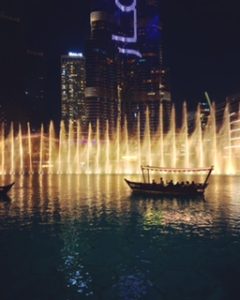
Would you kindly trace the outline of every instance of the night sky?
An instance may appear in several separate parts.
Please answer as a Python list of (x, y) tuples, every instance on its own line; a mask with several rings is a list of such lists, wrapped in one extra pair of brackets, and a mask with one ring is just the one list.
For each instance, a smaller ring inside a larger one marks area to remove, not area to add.
[(224, 100), (226, 95), (240, 92), (240, 5), (233, 1), (200, 0), (196, 1), (184, 0), (167, 0), (163, 2), (162, 16), (165, 38), (165, 53), (171, 72), (171, 81), (175, 100), (187, 99), (189, 101), (201, 100), (204, 91), (208, 91), (211, 99), (219, 102)]
[[(204, 98), (204, 91), (208, 91), (211, 99), (219, 102), (224, 100), (227, 95), (240, 92), (240, 6), (233, 0), (222, 2), (214, 0), (165, 0), (160, 2), (162, 7), (160, 12), (163, 28), (164, 52), (166, 62), (170, 69), (170, 81), (173, 94), (173, 100), (178, 103), (184, 99), (193, 104)], [(71, 0), (65, 1), (47, 0), (11, 0), (7, 0), (8, 9), (20, 13), (24, 22), (26, 41), (30, 47), (44, 51), (48, 61), (48, 69), (49, 97), (52, 102), (60, 101), (60, 55), (72, 50), (81, 52), (84, 48), (84, 39), (88, 36), (89, 26), (89, 8), (90, 0)]]

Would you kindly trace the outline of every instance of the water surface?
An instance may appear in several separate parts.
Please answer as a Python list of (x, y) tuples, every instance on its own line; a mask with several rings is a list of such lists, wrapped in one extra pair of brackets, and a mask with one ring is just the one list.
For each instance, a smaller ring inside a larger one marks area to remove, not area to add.
[[(158, 300), (193, 299), (240, 299), (240, 291), (240, 177), (222, 176), (213, 176), (204, 199), (192, 199), (133, 197), (122, 176), (98, 176), (51, 175), (47, 176), (28, 176), (14, 178), (16, 184), (9, 195), (11, 199), (0, 201), (0, 254), (1, 299), (43, 300), (48, 299), (68, 300), (81, 299), (154, 299)], [(2, 183), (10, 182), (11, 178), (3, 178)]]

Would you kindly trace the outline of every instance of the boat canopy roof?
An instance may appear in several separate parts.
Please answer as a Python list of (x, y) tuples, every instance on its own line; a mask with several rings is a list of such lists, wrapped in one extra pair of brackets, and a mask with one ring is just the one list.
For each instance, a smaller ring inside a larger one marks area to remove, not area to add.
[(165, 173), (182, 173), (203, 172), (208, 172), (213, 170), (213, 166), (206, 168), (208, 167), (198, 168), (171, 168), (163, 167), (145, 166), (141, 166), (142, 172), (147, 171), (157, 171)]

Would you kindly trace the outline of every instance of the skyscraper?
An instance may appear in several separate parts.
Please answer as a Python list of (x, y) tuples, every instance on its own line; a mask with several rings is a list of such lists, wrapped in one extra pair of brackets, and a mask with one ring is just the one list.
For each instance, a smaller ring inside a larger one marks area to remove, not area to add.
[(108, 119), (110, 128), (116, 126), (116, 116), (121, 116), (122, 124), (126, 118), (131, 132), (137, 129), (137, 121), (140, 115), (141, 123), (141, 131), (144, 132), (144, 127), (147, 108), (150, 113), (151, 130), (156, 131), (159, 124), (159, 117), (160, 103), (164, 104), (164, 119), (167, 120), (171, 105), (171, 97), (168, 84), (168, 73), (164, 65), (162, 46), (162, 35), (159, 12), (159, 1), (141, 0), (124, 1), (114, 0), (110, 3), (106, 0), (98, 0), (92, 2), (93, 8), (90, 19), (91, 27), (91, 35), (87, 43), (86, 52), (86, 92), (85, 90), (88, 120), (95, 127), (98, 118), (103, 125)]
[(117, 52), (113, 42), (112, 41), (111, 36), (114, 24), (113, 19), (106, 11), (93, 11), (90, 16), (91, 32), (90, 37), (87, 42), (86, 49), (86, 88), (85, 93), (86, 101), (87, 117), (88, 123), (91, 123), (93, 128), (96, 128), (98, 119), (100, 126), (101, 132), (103, 132), (107, 121), (109, 122), (109, 128), (112, 129), (116, 126), (117, 102), (117, 79), (116, 58)]
[[(159, 1), (150, 0), (132, 1), (131, 5), (124, 5), (116, 0), (116, 11), (117, 25), (115, 28), (118, 32), (112, 36), (113, 41), (118, 45), (118, 49), (121, 55), (120, 81), (122, 105), (122, 111), (127, 117), (130, 130), (135, 130), (137, 121), (139, 114), (143, 125), (145, 122), (145, 114), (147, 107), (150, 113), (151, 130), (156, 131), (158, 126), (159, 118), (159, 111), (160, 103), (164, 103), (164, 113), (169, 115), (171, 103), (171, 97), (168, 82), (168, 73), (164, 65), (162, 46), (162, 33), (159, 14), (160, 10)], [(168, 119), (166, 115), (164, 120)]]
[(20, 122), (26, 122), (30, 121), (33, 126), (36, 127), (41, 123), (46, 108), (44, 100), (45, 96), (46, 63), (45, 58), (42, 52), (28, 49), (26, 45), (27, 42), (24, 33), (24, 22), (18, 17), (14, 16), (10, 3), (5, 12), (0, 12), (0, 38), (1, 42), (0, 53), (0, 103), (1, 109), (0, 118), (9, 124), (11, 121)]
[(84, 96), (85, 88), (85, 59), (82, 53), (77, 53), (71, 52), (66, 55), (61, 56), (61, 102), (62, 100), (61, 109), (61, 114), (62, 120), (67, 121), (71, 120), (73, 121), (80, 120), (82, 126), (84, 126), (86, 122), (86, 115), (85, 94)]
[(46, 68), (47, 62), (46, 64), (46, 59), (43, 52), (39, 51), (33, 50), (28, 49), (25, 54), (25, 59), (24, 64), (25, 62), (26, 67), (24, 71), (24, 104), (26, 108), (27, 114), (26, 119), (31, 122), (32, 127), (38, 128), (43, 121), (46, 121), (46, 111), (47, 107), (46, 100)]

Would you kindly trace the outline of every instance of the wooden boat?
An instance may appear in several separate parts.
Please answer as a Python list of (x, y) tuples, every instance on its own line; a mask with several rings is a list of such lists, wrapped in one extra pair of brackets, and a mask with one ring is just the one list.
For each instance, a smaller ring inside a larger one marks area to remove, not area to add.
[[(134, 193), (152, 194), (156, 195), (177, 196), (203, 196), (204, 192), (208, 185), (208, 180), (210, 176), (213, 169), (213, 165), (209, 168), (165, 168), (161, 167), (141, 166), (143, 179), (143, 182), (136, 182), (124, 179)], [(183, 173), (187, 174), (192, 173), (207, 173), (206, 177), (203, 183), (193, 183), (195, 182), (190, 183), (186, 182), (187, 183), (178, 183), (174, 184), (172, 179), (166, 184), (162, 183), (164, 182), (156, 183), (154, 180), (150, 183), (150, 171), (166, 173)], [(147, 176), (145, 175), (147, 171)]]
[(7, 194), (15, 183), (14, 182), (8, 185), (2, 186), (0, 186), (0, 196), (5, 195)]

